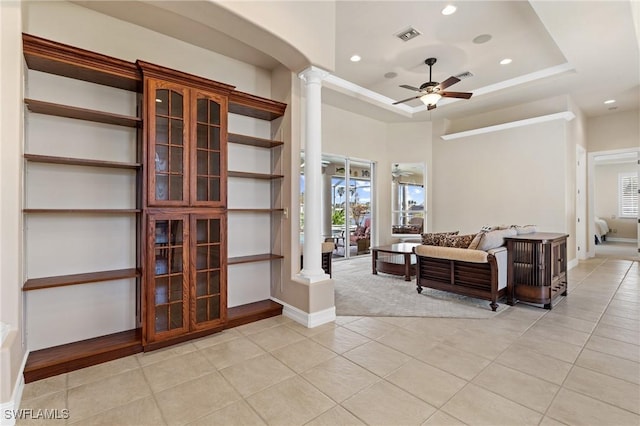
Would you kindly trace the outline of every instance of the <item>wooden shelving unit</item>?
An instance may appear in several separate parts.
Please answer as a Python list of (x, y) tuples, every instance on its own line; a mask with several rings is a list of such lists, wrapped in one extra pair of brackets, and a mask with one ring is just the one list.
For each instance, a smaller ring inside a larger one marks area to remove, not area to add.
[(228, 135), (228, 142), (231, 143), (246, 145), (264, 148), (271, 148), (285, 144), (281, 141), (277, 141), (268, 139), (259, 138), (245, 135), (230, 133)]
[(123, 279), (141, 277), (140, 270), (133, 268), (119, 270), (105, 271), (77, 274), (27, 279), (23, 286), (23, 291), (28, 291), (66, 286), (109, 281)]
[(24, 158), (30, 161), (42, 163), (68, 165), (82, 166), (95, 167), (114, 168), (123, 169), (140, 169), (143, 165), (140, 163), (130, 163), (87, 159), (51, 156), (25, 153)]
[(284, 258), (284, 256), (270, 253), (266, 253), (268, 254), (263, 254), (244, 256), (229, 258), (227, 263), (230, 265), (238, 264), (259, 262), (275, 260)]
[(266, 180), (279, 179), (285, 177), (282, 175), (271, 174), (255, 173), (249, 172), (233, 171), (229, 171), (228, 174), (229, 177), (245, 178), (256, 179), (262, 179)]
[(105, 214), (112, 215), (135, 214), (143, 212), (141, 209), (60, 209), (38, 208), (25, 208), (22, 213), (33, 214)]
[[(153, 65), (139, 61), (135, 63), (121, 60), (23, 33), (23, 53), (28, 69), (139, 93), (143, 93), (142, 65), (153, 72)], [(143, 348), (141, 327), (129, 330), (30, 352), (24, 372), (25, 382), (30, 382), (141, 352)], [(237, 91), (231, 86), (189, 75), (190, 81), (194, 81), (198, 90), (209, 90), (214, 84), (216, 93), (225, 91), (228, 102), (228, 112), (258, 119), (272, 121), (284, 115), (287, 105), (283, 103)], [(137, 129), (142, 129), (145, 118), (124, 115), (27, 98), (24, 102), (28, 110), (33, 113)], [(28, 292), (43, 289), (135, 278), (139, 280), (144, 280), (145, 267), (123, 269), (27, 279), (23, 286), (23, 291)], [(137, 162), (126, 162), (41, 155), (36, 153), (25, 153), (24, 157), (27, 162), (132, 170), (138, 174), (138, 197), (141, 197), (143, 180), (140, 175), (148, 159), (142, 158), (139, 146)], [(226, 321), (222, 324), (220, 329), (233, 327), (281, 314), (283, 306), (268, 299), (228, 309)], [(124, 209), (102, 208), (24, 208), (22, 213), (31, 215), (62, 214), (87, 215), (135, 215), (137, 223), (137, 257), (140, 252), (143, 209), (137, 207)], [(228, 133), (227, 142), (268, 149), (280, 148), (284, 142), (245, 135)], [(243, 256), (228, 259), (228, 264), (239, 264), (270, 261), (282, 259), (282, 255), (269, 253), (259, 255)], [(237, 171), (227, 173), (227, 177), (276, 181), (283, 178), (283, 174), (268, 174)], [(237, 214), (252, 213), (270, 214), (284, 212), (282, 207), (256, 209), (244, 208), (226, 210)], [(182, 78), (185, 74), (176, 71), (174, 78)], [(138, 293), (143, 294), (144, 288), (139, 288)], [(139, 199), (135, 205), (143, 205)]]
[(141, 335), (141, 329), (130, 330), (71, 343), (54, 347), (30, 352), (24, 371), (25, 382), (28, 383), (105, 362), (142, 352)]
[(249, 213), (267, 213), (280, 212), (284, 212), (284, 208), (271, 208), (265, 209), (255, 208), (236, 208), (232, 209), (227, 209), (228, 212), (233, 212), (240, 213), (244, 212)]
[(113, 125), (136, 128), (141, 126), (142, 121), (141, 118), (100, 111), (47, 102), (33, 99), (24, 99), (24, 101), (30, 111), (36, 113), (95, 122)]

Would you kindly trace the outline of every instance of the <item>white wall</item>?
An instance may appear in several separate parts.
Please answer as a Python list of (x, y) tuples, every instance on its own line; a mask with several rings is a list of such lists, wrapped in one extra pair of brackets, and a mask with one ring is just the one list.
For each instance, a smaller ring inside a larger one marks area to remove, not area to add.
[(611, 150), (629, 148), (637, 149), (640, 145), (640, 110), (634, 110), (607, 114), (595, 117), (588, 118), (587, 123), (587, 148), (588, 152), (604, 151)]
[(0, 407), (8, 409), (16, 408), (20, 398), (21, 366), (25, 353), (22, 336), (23, 329), (22, 312), (22, 294), (21, 290), (23, 278), (22, 263), (22, 215), (20, 209), (22, 202), (22, 140), (23, 134), (22, 113), (23, 107), (22, 84), (21, 11), (19, 2), (0, 2), (0, 82), (0, 141), (0, 239), (0, 330)]
[(567, 178), (566, 161), (566, 123), (563, 119), (534, 125), (446, 141), (439, 138), (433, 140), (433, 228), (437, 231), (459, 230), (462, 234), (477, 232), (483, 225), (498, 224), (536, 224), (540, 230), (552, 232), (566, 232), (565, 182)]

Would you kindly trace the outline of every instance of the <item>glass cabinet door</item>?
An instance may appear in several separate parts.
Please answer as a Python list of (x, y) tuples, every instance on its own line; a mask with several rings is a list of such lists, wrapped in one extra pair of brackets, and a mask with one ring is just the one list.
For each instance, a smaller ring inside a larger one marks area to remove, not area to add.
[(192, 329), (199, 329), (209, 327), (217, 322), (222, 323), (225, 319), (226, 308), (225, 273), (224, 262), (226, 255), (224, 240), (226, 227), (223, 215), (217, 214), (209, 215), (191, 215), (191, 234), (194, 262), (192, 296), (191, 306), (192, 318)]
[(148, 99), (149, 113), (149, 165), (154, 169), (149, 171), (149, 181), (148, 201), (149, 205), (168, 206), (179, 206), (188, 204), (188, 178), (186, 174), (188, 167), (188, 144), (189, 136), (188, 113), (188, 90), (176, 85), (159, 81), (150, 80), (148, 94), (152, 99)]
[(188, 302), (189, 298), (188, 283), (188, 237), (186, 216), (166, 215), (152, 215), (149, 220), (150, 246), (148, 252), (149, 261), (148, 286), (148, 305), (152, 311), (147, 317), (149, 322), (150, 340), (154, 340), (158, 335), (169, 336), (182, 333), (188, 330)]
[(199, 92), (195, 92), (193, 98), (192, 109), (195, 113), (195, 146), (192, 155), (192, 161), (195, 165), (195, 169), (191, 184), (191, 199), (193, 205), (220, 206), (224, 205), (226, 201), (225, 190), (227, 184), (224, 180), (226, 165), (226, 117), (227, 111), (225, 98), (216, 95)]

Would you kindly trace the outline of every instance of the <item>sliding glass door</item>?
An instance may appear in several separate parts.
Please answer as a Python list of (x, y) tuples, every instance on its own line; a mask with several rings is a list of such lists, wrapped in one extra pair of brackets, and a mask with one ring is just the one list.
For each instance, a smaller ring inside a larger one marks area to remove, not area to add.
[[(337, 156), (325, 155), (322, 160), (322, 212), (321, 227), (323, 240), (334, 242), (333, 258), (347, 258), (369, 254), (372, 238), (372, 227), (373, 219), (372, 215), (373, 173), (373, 164), (369, 161), (358, 160)], [(304, 200), (304, 168), (301, 166), (300, 185), (301, 236), (304, 234), (304, 216), (303, 212)], [(301, 165), (305, 165), (303, 156)]]

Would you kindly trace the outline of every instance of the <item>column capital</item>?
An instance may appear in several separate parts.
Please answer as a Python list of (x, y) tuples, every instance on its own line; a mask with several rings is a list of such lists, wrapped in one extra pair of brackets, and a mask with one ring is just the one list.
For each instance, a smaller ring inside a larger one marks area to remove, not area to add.
[(328, 76), (331, 74), (329, 72), (313, 66), (310, 66), (298, 74), (298, 77), (304, 81), (308, 84), (313, 83), (319, 83)]

